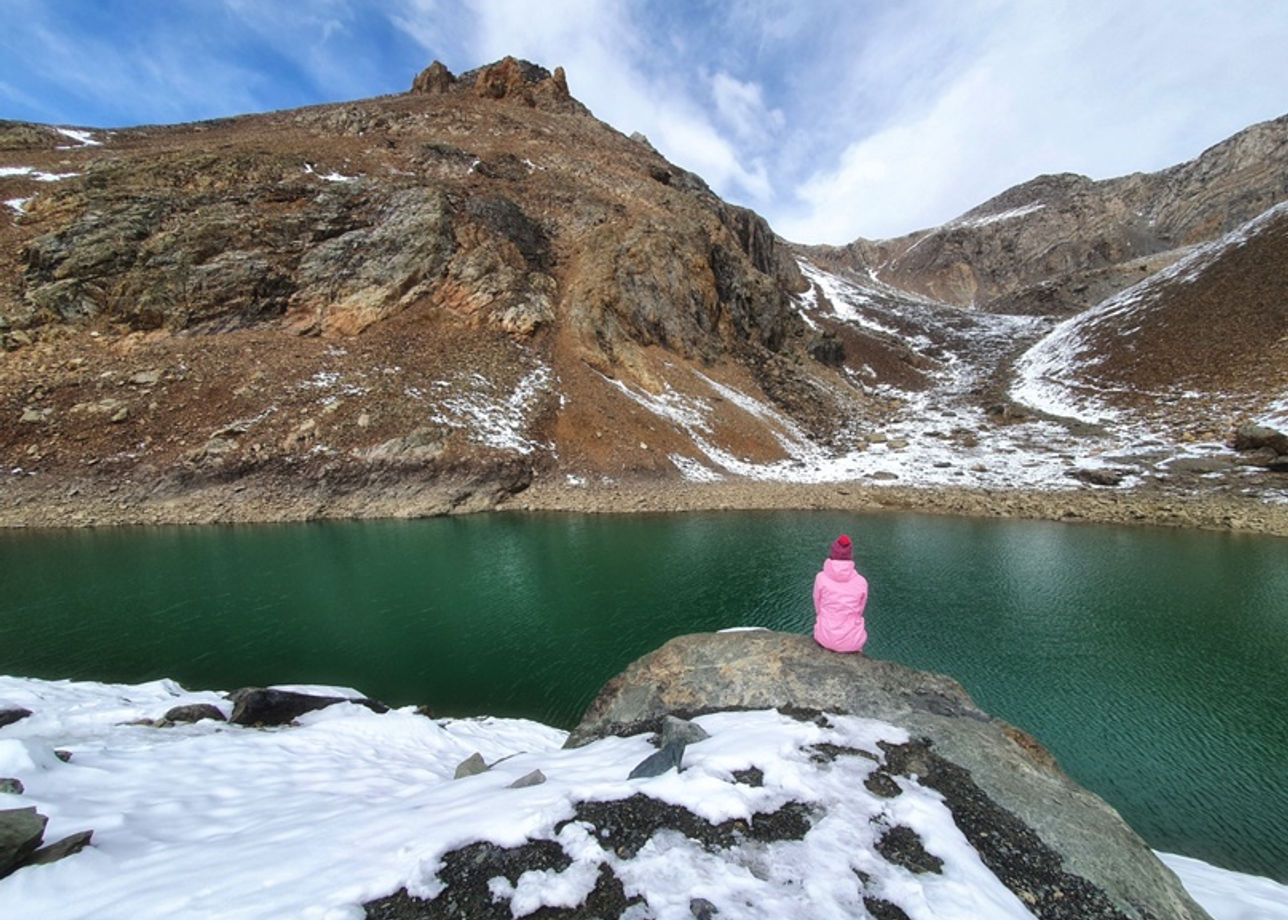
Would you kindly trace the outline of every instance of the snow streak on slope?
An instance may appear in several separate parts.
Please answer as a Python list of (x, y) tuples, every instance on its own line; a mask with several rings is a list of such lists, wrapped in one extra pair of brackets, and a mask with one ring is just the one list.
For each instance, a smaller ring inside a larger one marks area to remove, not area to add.
[[(1011, 396), (1018, 403), (1046, 413), (1092, 423), (1127, 424), (1123, 414), (1110, 406), (1107, 400), (1126, 391), (1098, 385), (1096, 368), (1103, 363), (1105, 355), (1098, 353), (1091, 341), (1093, 333), (1102, 325), (1117, 329), (1120, 335), (1133, 332), (1133, 319), (1151, 309), (1167, 286), (1190, 283), (1232, 248), (1241, 246), (1276, 219), (1288, 213), (1288, 202), (1282, 202), (1220, 239), (1197, 247), (1167, 268), (1122, 291), (1089, 310), (1061, 323), (1018, 360)], [(1210, 400), (1215, 394), (1180, 394), (1196, 400)], [(1178, 394), (1157, 394), (1170, 399)]]
[[(563, 751), (564, 732), (527, 720), (486, 718), (433, 720), (409, 708), (378, 714), (358, 705), (339, 704), (301, 716), (293, 726), (258, 730), (210, 720), (158, 728), (150, 722), (179, 704), (207, 703), (227, 713), (232, 707), (221, 693), (188, 691), (168, 679), (135, 686), (0, 677), (0, 708), (24, 707), (34, 714), (0, 730), (0, 774), (21, 780), (24, 793), (4, 795), (11, 808), (33, 807), (48, 817), (47, 841), (92, 829), (91, 846), (56, 863), (21, 869), (0, 881), (0, 917), (13, 918), (124, 920), (280, 920), (362, 920), (362, 904), (400, 889), (428, 899), (440, 892), (444, 854), (478, 840), (509, 848), (534, 838), (552, 840), (571, 861), (565, 870), (534, 871), (492, 887), (516, 916), (581, 902), (604, 865), (647, 902), (651, 917), (688, 917), (690, 898), (703, 897), (724, 917), (777, 918), (804, 914), (822, 920), (863, 915), (862, 893), (896, 904), (910, 917), (968, 920), (980, 917), (1032, 920), (1027, 908), (988, 871), (960, 832), (938, 793), (901, 778), (901, 795), (888, 800), (867, 792), (864, 783), (882, 755), (877, 742), (907, 740), (902, 728), (853, 716), (831, 716), (827, 727), (769, 712), (716, 713), (695, 719), (711, 736), (684, 750), (684, 770), (649, 779), (628, 780), (630, 769), (655, 751), (648, 734), (602, 740)], [(818, 815), (801, 840), (743, 841), (718, 854), (677, 833), (659, 832), (631, 859), (607, 847), (572, 817), (577, 801), (613, 802), (640, 794), (685, 808), (713, 824), (800, 802)], [(1194, 860), (1168, 859), (1217, 919), (1288, 920), (1288, 889), (1267, 879), (1230, 874)], [(914, 874), (883, 859), (876, 842), (896, 825), (911, 828), (928, 851), (944, 861), (942, 872)], [(476, 751), (493, 768), (481, 774), (454, 780), (455, 767)], [(820, 744), (870, 752), (820, 765), (815, 756)], [(508, 788), (536, 769), (548, 779), (535, 787)], [(734, 772), (757, 768), (763, 784), (736, 783)], [(352, 699), (350, 689), (304, 688)]]
[[(1052, 489), (1070, 487), (1067, 471), (1076, 464), (1087, 469), (1107, 465), (1106, 456), (1119, 445), (1107, 438), (1093, 441), (1073, 438), (1063, 426), (1043, 419), (998, 426), (988, 417), (978, 394), (1000, 363), (1026, 341), (1033, 341), (1050, 328), (1052, 321), (1039, 317), (986, 314), (913, 296), (872, 279), (841, 278), (802, 260), (799, 266), (814, 288), (797, 299), (803, 318), (817, 329), (825, 322), (842, 323), (885, 342), (931, 357), (930, 386), (922, 390), (903, 390), (861, 372), (848, 371), (853, 387), (894, 407), (878, 420), (855, 417), (844, 425), (854, 449), (834, 449), (818, 443), (771, 406), (695, 372), (693, 385), (654, 394), (619, 381), (608, 381), (641, 406), (685, 432), (698, 456), (673, 454), (670, 459), (685, 477), (706, 482), (729, 475), (758, 480), (811, 483), (862, 480), (898, 485)], [(757, 463), (736, 456), (715, 441), (712, 420), (715, 397), (748, 413), (748, 422), (770, 431), (787, 457), (774, 463)]]

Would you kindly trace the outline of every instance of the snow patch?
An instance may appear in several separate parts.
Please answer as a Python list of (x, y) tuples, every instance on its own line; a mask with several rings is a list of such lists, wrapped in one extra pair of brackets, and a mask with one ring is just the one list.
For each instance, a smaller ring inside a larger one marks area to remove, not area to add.
[(1036, 212), (1044, 208), (1046, 204), (1039, 202), (1034, 202), (1029, 204), (999, 212), (968, 218), (959, 218), (948, 223), (946, 227), (964, 227), (977, 228), (1004, 221), (1013, 220)]
[(501, 392), (491, 380), (481, 374), (473, 373), (467, 381), (456, 385), (446, 382), (451, 395), (444, 399), (432, 418), (435, 422), (465, 431), (471, 440), (496, 449), (513, 451), (525, 455), (539, 449), (550, 449), (551, 445), (527, 438), (526, 431), (532, 412), (555, 378), (550, 366), (539, 363), (525, 374), (509, 393)]
[(1095, 368), (1104, 358), (1094, 352), (1087, 338), (1088, 331), (1111, 320), (1127, 328), (1135, 316), (1154, 304), (1160, 289), (1170, 284), (1191, 282), (1228, 250), (1245, 244), (1275, 219), (1288, 213), (1288, 200), (1276, 205), (1217, 240), (1196, 247), (1165, 269), (1118, 293), (1085, 312), (1061, 322), (1017, 361), (1015, 379), (1010, 392), (1011, 398), (1018, 403), (1046, 413), (1090, 423), (1121, 422), (1121, 415), (1108, 406), (1105, 398), (1120, 391), (1110, 388), (1099, 388), (1087, 382), (1086, 370)]
[(334, 170), (325, 174), (316, 172), (312, 163), (305, 163), (303, 170), (306, 174), (314, 176), (324, 181), (345, 183), (358, 180), (361, 176), (352, 176), (344, 175)]
[[(904, 730), (880, 721), (836, 715), (826, 728), (769, 711), (715, 713), (694, 719), (711, 737), (684, 750), (684, 771), (638, 781), (626, 778), (631, 767), (655, 751), (647, 735), (607, 738), (564, 751), (565, 732), (520, 719), (429, 719), (409, 707), (381, 714), (345, 703), (306, 714), (292, 727), (262, 731), (208, 720), (161, 729), (145, 724), (178, 704), (209, 703), (227, 714), (231, 706), (221, 693), (187, 690), (168, 679), (134, 686), (0, 677), (0, 705), (31, 709), (32, 716), (6, 727), (0, 745), (0, 774), (20, 777), (26, 789), (12, 803), (48, 814), (47, 840), (93, 828), (94, 845), (57, 863), (21, 870), (0, 882), (0, 916), (50, 919), (183, 917), (195, 920), (301, 917), (338, 920), (362, 916), (361, 904), (401, 889), (430, 898), (443, 888), (437, 875), (448, 852), (478, 840), (509, 848), (539, 837), (556, 841), (572, 862), (563, 872), (534, 871), (491, 885), (494, 896), (511, 898), (514, 915), (581, 902), (602, 863), (645, 900), (651, 916), (687, 916), (694, 896), (710, 901), (722, 917), (776, 918), (807, 913), (822, 918), (859, 916), (867, 892), (897, 905), (911, 917), (1032, 919), (1024, 904), (1000, 884), (967, 843), (938, 794), (910, 781), (894, 800), (865, 794), (863, 783), (878, 764), (866, 757), (840, 757), (823, 767), (810, 758), (820, 743), (880, 754), (879, 742), (906, 742)], [(581, 825), (568, 821), (578, 801), (615, 802), (640, 793), (687, 809), (709, 821), (743, 820), (795, 801), (820, 811), (804, 840), (738, 843), (720, 857), (676, 832), (659, 832), (629, 861), (604, 846)], [(1288, 919), (1284, 885), (1160, 854), (1217, 920)], [(875, 848), (887, 828), (908, 826), (944, 864), (942, 874), (916, 875), (890, 865)], [(476, 751), (492, 769), (457, 781), (455, 766)], [(506, 787), (536, 768), (549, 778), (541, 785), (520, 789)], [(764, 775), (761, 786), (733, 782), (733, 773), (755, 767)], [(347, 688), (304, 687), (331, 696), (351, 694)], [(72, 752), (69, 763), (54, 756), (54, 749)], [(174, 866), (202, 866), (199, 877)]]
[(74, 144), (61, 146), (56, 149), (72, 149), (76, 147), (87, 147), (102, 146), (102, 142), (94, 138), (93, 133), (89, 131), (62, 127), (55, 127), (55, 131), (72, 140)]
[(59, 173), (52, 173), (41, 171), (29, 166), (5, 166), (0, 168), (0, 178), (24, 176), (40, 182), (53, 182), (76, 177), (82, 174), (77, 172)]
[(1282, 432), (1288, 432), (1288, 392), (1283, 398), (1272, 403), (1263, 409), (1258, 415), (1258, 423), (1278, 430)]

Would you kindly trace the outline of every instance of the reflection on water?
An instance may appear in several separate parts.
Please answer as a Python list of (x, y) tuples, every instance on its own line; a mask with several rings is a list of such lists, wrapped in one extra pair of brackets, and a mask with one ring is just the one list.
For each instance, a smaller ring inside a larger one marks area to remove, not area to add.
[(957, 677), (983, 707), (1037, 735), (1074, 777), (1109, 800), (1153, 846), (1288, 881), (1288, 564), (1288, 540), (1038, 523), (816, 513), (742, 513), (620, 517), (502, 515), (415, 521), (240, 527), (0, 533), (0, 673), (132, 682), (170, 675), (191, 688), (225, 688), (268, 683), (346, 684), (391, 704), (424, 703), (439, 714), (521, 715), (569, 727), (606, 679), (674, 635), (743, 624), (805, 633), (811, 625), (810, 584), (832, 538), (844, 529), (856, 538), (858, 564), (872, 582), (868, 653)]

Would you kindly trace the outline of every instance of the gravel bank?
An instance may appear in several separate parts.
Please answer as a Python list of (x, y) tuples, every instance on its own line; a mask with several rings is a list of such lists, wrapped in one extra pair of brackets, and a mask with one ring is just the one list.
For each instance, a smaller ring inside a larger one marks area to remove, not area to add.
[(671, 513), (720, 510), (839, 510), (859, 512), (908, 512), (1234, 531), (1288, 537), (1288, 505), (1228, 492), (1187, 493), (1083, 487), (1060, 491), (982, 490), (877, 486), (855, 483), (798, 484), (739, 481), (700, 483), (654, 479), (619, 480), (579, 486), (540, 477), (519, 491), (513, 483), (472, 480), (422, 482), (407, 480), (329, 491), (316, 482), (251, 478), (165, 493), (153, 486), (92, 480), (50, 486), (12, 476), (0, 486), (0, 527), (65, 527), (174, 524), (251, 523), (329, 519), (404, 518), (489, 511), (611, 513)]

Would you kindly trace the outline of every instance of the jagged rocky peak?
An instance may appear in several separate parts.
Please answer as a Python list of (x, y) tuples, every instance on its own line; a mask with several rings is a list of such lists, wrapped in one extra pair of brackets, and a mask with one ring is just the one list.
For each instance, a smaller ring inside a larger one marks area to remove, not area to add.
[(438, 60), (434, 60), (431, 65), (417, 75), (413, 81), (410, 92), (421, 94), (440, 94), (448, 92), (457, 83), (457, 79), (446, 66)]
[(556, 67), (553, 73), (542, 66), (509, 55), (495, 63), (466, 72), (458, 78), (444, 65), (436, 60), (413, 80), (410, 92), (417, 94), (442, 94), (459, 90), (471, 90), (480, 98), (517, 101), (528, 106), (551, 110), (585, 112), (584, 107), (571, 97), (563, 67)]

